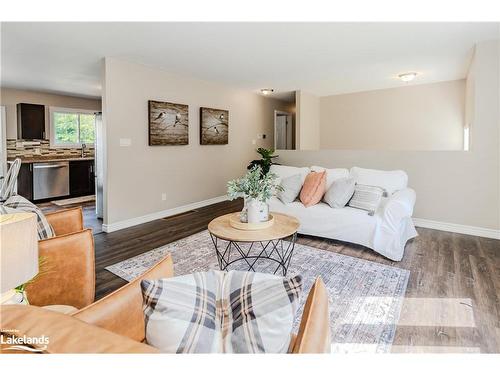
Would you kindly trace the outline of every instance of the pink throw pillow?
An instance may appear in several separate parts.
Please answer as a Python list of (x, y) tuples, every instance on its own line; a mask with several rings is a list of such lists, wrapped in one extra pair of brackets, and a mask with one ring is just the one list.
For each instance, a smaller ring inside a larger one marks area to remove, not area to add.
[(300, 200), (306, 208), (316, 204), (320, 202), (325, 192), (326, 188), (326, 171), (321, 172), (310, 172), (307, 176), (304, 182), (302, 189), (300, 193)]

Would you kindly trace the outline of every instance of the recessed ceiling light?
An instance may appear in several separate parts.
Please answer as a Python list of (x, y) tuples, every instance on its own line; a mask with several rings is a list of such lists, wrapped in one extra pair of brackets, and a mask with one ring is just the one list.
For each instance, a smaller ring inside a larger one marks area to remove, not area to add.
[(264, 95), (269, 95), (273, 93), (274, 91), (274, 89), (268, 88), (263, 88), (265, 89), (261, 89), (261, 93)]
[(409, 72), (407, 73), (403, 73), (398, 75), (399, 78), (404, 82), (409, 82), (415, 79), (417, 75), (417, 73), (415, 72)]

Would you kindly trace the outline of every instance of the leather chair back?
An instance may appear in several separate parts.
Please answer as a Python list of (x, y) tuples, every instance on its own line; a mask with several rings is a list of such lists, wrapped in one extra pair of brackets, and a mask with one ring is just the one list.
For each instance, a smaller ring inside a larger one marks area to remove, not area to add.
[(145, 322), (143, 310), (143, 298), (140, 284), (143, 279), (156, 279), (173, 277), (173, 265), (171, 256), (170, 255), (151, 268), (148, 272), (131, 282), (103, 298), (73, 314), (73, 316), (86, 322), (140, 342), (145, 341)]

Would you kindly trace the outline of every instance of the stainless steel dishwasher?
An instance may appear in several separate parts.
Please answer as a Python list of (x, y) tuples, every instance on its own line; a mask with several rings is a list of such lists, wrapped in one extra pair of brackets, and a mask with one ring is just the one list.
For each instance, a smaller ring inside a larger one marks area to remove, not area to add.
[(33, 199), (36, 200), (57, 197), (69, 195), (69, 162), (65, 161), (60, 162), (33, 163)]

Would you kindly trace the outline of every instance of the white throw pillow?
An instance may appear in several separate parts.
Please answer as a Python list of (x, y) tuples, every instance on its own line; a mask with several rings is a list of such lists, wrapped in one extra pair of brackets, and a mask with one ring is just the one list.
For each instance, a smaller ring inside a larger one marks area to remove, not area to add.
[(301, 277), (286, 278), (262, 273), (234, 271), (227, 272), (209, 271), (154, 281), (142, 280), (141, 285), (143, 295), (147, 343), (166, 353), (286, 353), (289, 346), (295, 317), (299, 304), (302, 287)]
[(330, 205), (333, 208), (340, 208), (344, 207), (349, 201), (353, 195), (355, 188), (355, 184), (354, 179), (350, 178), (344, 178), (333, 181), (331, 186), (326, 192), (323, 198), (323, 201)]
[(319, 172), (326, 171), (327, 178), (326, 183), (326, 190), (328, 190), (331, 186), (334, 181), (340, 179), (349, 177), (349, 170), (345, 168), (336, 168), (330, 169), (318, 166), (312, 166), (310, 171)]
[(357, 184), (365, 185), (378, 186), (386, 190), (389, 195), (391, 195), (396, 191), (401, 190), (407, 187), (408, 177), (404, 171), (400, 170), (386, 171), (382, 170), (368, 169), (357, 167), (352, 167), (350, 173), (350, 177), (354, 178)]
[(380, 204), (385, 191), (384, 189), (378, 186), (373, 186), (357, 184), (355, 186), (354, 193), (351, 199), (348, 204), (348, 206), (368, 211), (369, 215), (374, 215), (378, 208)]
[(278, 176), (277, 182), (280, 183), (282, 179), (298, 174), (301, 176), (301, 180), (302, 184), (303, 184), (307, 175), (309, 174), (310, 170), (308, 167), (298, 167), (279, 165), (271, 165), (270, 171)]
[(302, 188), (302, 179), (300, 173), (292, 176), (288, 177), (282, 179), (280, 184), (283, 189), (282, 191), (278, 190), (276, 196), (284, 203), (292, 203), (296, 199), (300, 192)]

